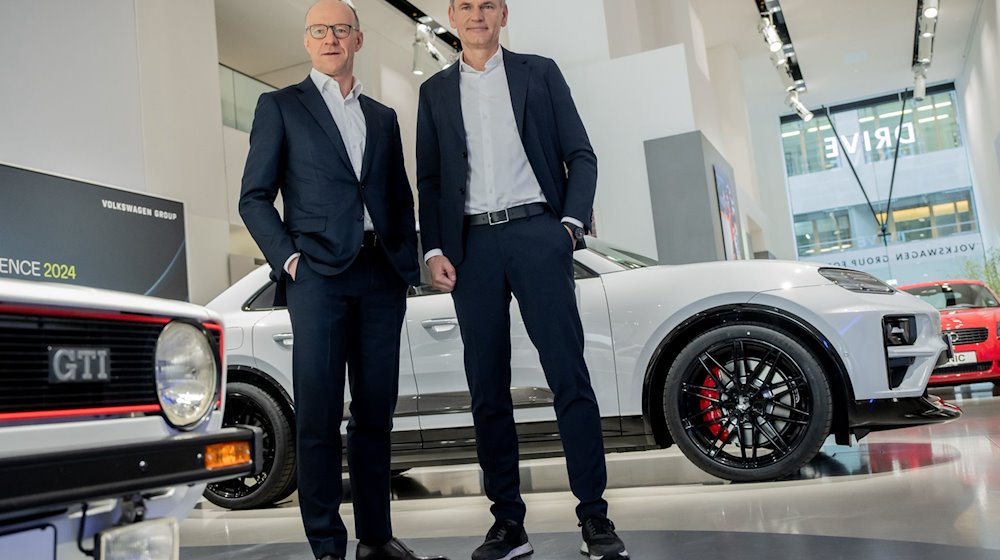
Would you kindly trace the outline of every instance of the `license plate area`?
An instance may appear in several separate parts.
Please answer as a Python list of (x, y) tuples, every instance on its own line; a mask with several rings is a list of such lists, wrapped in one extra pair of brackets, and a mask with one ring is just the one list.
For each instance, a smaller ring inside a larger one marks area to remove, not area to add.
[(49, 384), (78, 383), (106, 383), (110, 381), (110, 363), (111, 357), (109, 348), (48, 346), (49, 360)]
[(962, 365), (969, 365), (977, 362), (977, 353), (974, 351), (967, 351), (965, 352), (955, 352), (952, 358), (940, 366), (942, 368), (954, 367)]
[(56, 553), (56, 532), (53, 526), (45, 526), (0, 536), (0, 553), (6, 558), (49, 560), (54, 560)]
[(131, 560), (135, 558), (135, 551), (142, 551), (142, 560), (179, 560), (179, 524), (173, 517), (146, 521), (114, 528), (98, 533), (98, 559)]

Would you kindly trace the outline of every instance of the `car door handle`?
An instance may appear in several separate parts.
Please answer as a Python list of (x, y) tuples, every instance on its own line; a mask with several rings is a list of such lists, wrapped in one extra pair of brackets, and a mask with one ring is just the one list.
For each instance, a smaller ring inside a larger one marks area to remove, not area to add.
[(292, 349), (293, 345), (293, 341), (294, 342), (292, 333), (281, 333), (273, 335), (273, 340), (280, 345), (286, 348)]
[(457, 318), (443, 318), (441, 319), (431, 319), (422, 321), (422, 326), (426, 329), (431, 330), (436, 333), (444, 333), (453, 330), (458, 324)]

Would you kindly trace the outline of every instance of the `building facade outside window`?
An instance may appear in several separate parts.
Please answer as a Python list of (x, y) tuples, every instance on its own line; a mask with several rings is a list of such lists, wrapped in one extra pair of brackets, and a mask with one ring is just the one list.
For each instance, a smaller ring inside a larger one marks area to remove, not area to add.
[[(867, 271), (894, 284), (966, 277), (969, 263), (983, 263), (983, 248), (968, 157), (959, 125), (957, 99), (953, 84), (932, 88), (923, 101), (903, 100), (897, 95), (831, 108), (832, 124), (825, 113), (817, 110), (815, 119), (807, 123), (792, 115), (781, 119), (781, 137), (784, 149), (787, 183), (799, 259)], [(899, 150), (894, 182), (892, 180), (895, 151)], [(852, 163), (861, 185), (851, 170)]]

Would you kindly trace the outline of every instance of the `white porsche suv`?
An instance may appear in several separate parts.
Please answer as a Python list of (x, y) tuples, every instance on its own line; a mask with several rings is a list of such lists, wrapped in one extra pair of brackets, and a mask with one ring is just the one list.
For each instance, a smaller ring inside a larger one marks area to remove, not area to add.
[[(585, 353), (602, 416), (607, 451), (643, 450), (677, 445), (692, 462), (714, 476), (735, 481), (769, 480), (788, 476), (812, 458), (830, 434), (844, 444), (879, 430), (959, 418), (959, 409), (925, 393), (932, 370), (949, 357), (949, 344), (941, 338), (939, 313), (927, 304), (862, 272), (798, 262), (744, 261), (665, 266), (589, 237), (588, 248), (574, 253), (577, 300), (585, 331)], [(226, 508), (251, 508), (279, 501), (295, 490), (295, 449), (291, 351), (294, 341), (287, 310), (272, 307), (274, 287), (264, 265), (208, 304), (225, 316), (230, 379), (226, 425), (257, 425), (264, 431), (263, 472), (255, 476), (209, 485), (205, 496)], [(411, 289), (401, 340), (400, 391), (393, 431), (393, 467), (399, 472), (412, 466), (476, 461), (473, 421), (463, 362), (463, 346), (451, 296), (423, 286)], [(511, 303), (513, 395), (522, 458), (551, 456), (562, 453), (551, 394), (515, 302)]]

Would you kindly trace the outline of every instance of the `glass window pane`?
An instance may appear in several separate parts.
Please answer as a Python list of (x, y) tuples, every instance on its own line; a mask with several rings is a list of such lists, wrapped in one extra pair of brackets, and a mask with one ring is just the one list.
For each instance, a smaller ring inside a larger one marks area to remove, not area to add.
[(234, 76), (234, 72), (230, 69), (220, 65), (219, 70), (220, 88), (222, 107), (223, 124), (232, 128), (236, 128), (236, 118), (235, 95), (233, 82)]
[(235, 89), (236, 111), (236, 129), (243, 130), (249, 132), (251, 128), (255, 109), (259, 96), (264, 93), (275, 89), (263, 83), (241, 74), (237, 74), (234, 79)]
[(978, 226), (969, 164), (958, 121), (958, 99), (954, 90), (935, 91), (919, 102), (896, 95), (831, 109), (830, 115), (819, 113), (809, 124), (787, 116), (780, 126), (797, 252), (800, 259), (865, 270), (889, 281), (906, 282), (967, 276), (963, 268), (970, 260), (982, 262), (983, 245)]

